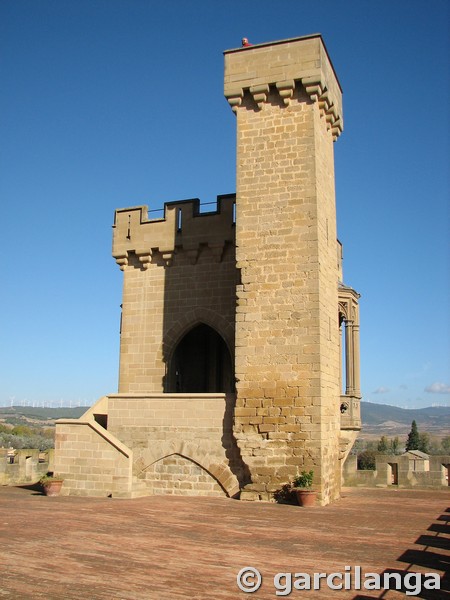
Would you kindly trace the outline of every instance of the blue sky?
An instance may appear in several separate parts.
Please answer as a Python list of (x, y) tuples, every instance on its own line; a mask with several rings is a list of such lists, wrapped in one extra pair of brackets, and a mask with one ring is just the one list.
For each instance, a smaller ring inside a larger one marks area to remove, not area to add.
[(335, 145), (338, 234), (344, 245), (344, 280), (360, 292), (362, 387), (365, 400), (408, 407), (450, 404), (449, 125), (450, 87), (450, 4), (447, 0), (345, 1), (290, 0), (278, 4), (270, 0), (164, 0), (1, 0), (0, 5), (0, 191), (3, 250), (3, 280), (1, 300), (0, 404), (37, 403), (89, 404), (102, 395), (117, 391), (122, 274), (111, 256), (111, 228), (115, 208), (144, 204), (157, 209), (166, 201), (198, 197), (205, 203), (235, 190), (235, 118), (223, 96), (223, 50), (239, 46), (243, 35), (258, 43), (321, 32), (344, 90), (344, 132)]

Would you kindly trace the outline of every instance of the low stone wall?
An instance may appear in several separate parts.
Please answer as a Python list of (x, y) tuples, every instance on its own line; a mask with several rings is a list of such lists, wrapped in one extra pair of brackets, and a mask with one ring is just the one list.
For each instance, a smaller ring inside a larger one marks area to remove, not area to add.
[(64, 479), (61, 495), (97, 496), (127, 496), (131, 494), (132, 476), (132, 451), (113, 435), (94, 421), (68, 419), (57, 421), (56, 426), (55, 449), (55, 474)]
[(411, 462), (409, 456), (400, 456), (377, 454), (376, 459), (376, 470), (370, 471), (357, 469), (357, 456), (349, 455), (343, 466), (343, 485), (349, 486), (386, 487), (392, 485), (404, 488), (418, 487), (427, 488), (439, 488), (449, 486), (450, 455), (430, 455), (425, 471), (423, 464), (416, 465), (416, 470), (411, 469)]
[[(0, 448), (0, 485), (24, 485), (37, 483), (41, 477), (49, 471), (53, 471), (54, 450), (52, 449), (42, 453), (37, 449), (21, 449), (15, 450), (13, 461), (11, 463), (8, 454), (8, 449)], [(45, 458), (44, 462), (40, 462), (40, 455)]]
[(113, 394), (102, 398), (78, 420), (59, 420), (56, 425), (56, 456), (55, 471), (64, 478), (62, 494), (127, 496), (163, 494), (206, 495), (234, 497), (238, 494), (246, 473), (233, 434), (234, 394)]
[(235, 496), (239, 491), (239, 478), (242, 474), (238, 450), (232, 434), (234, 394), (117, 394), (108, 396), (108, 430), (132, 449), (134, 454), (133, 473), (140, 481), (145, 483), (149, 494), (158, 493)]

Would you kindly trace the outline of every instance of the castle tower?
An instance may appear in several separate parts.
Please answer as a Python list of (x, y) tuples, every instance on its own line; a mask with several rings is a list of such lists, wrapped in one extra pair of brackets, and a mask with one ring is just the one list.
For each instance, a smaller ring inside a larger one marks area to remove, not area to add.
[(236, 262), (241, 278), (237, 295), (235, 359), (236, 390), (235, 435), (243, 458), (250, 470), (252, 481), (241, 493), (243, 499), (263, 499), (302, 469), (313, 469), (322, 504), (339, 496), (340, 484), (339, 443), (340, 427), (338, 276), (333, 144), (343, 128), (341, 89), (321, 36), (312, 36), (225, 51), (225, 95), (237, 118)]
[(320, 35), (225, 51), (225, 94), (237, 118), (237, 193), (219, 196), (215, 210), (204, 212), (198, 199), (166, 203), (160, 216), (142, 206), (117, 209), (114, 217), (112, 253), (123, 273), (119, 390), (101, 398), (79, 419), (59, 421), (56, 431), (55, 471), (64, 478), (64, 494), (134, 497), (155, 494), (182, 494), (239, 497), (245, 500), (271, 500), (275, 491), (302, 471), (313, 469), (322, 505), (340, 496), (341, 464), (360, 430), (359, 337), (358, 293), (342, 283), (341, 247), (336, 237), (333, 143), (342, 130), (341, 90)]

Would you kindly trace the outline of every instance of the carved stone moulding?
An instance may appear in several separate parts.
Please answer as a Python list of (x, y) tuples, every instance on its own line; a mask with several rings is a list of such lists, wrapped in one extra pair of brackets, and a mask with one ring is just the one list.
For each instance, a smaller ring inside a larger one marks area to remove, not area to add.
[(149, 251), (146, 251), (142, 252), (136, 252), (136, 254), (142, 266), (145, 270), (149, 267), (151, 261), (152, 255), (153, 254)]
[(264, 84), (262, 85), (254, 86), (250, 87), (250, 92), (254, 100), (257, 105), (259, 110), (263, 110), (262, 109), (264, 105), (267, 100), (269, 92), (269, 84)]
[(295, 87), (295, 80), (289, 80), (287, 81), (281, 81), (276, 83), (276, 87), (282, 99), (285, 106), (289, 106)]
[[(321, 114), (325, 118), (327, 129), (331, 131), (334, 141), (339, 136), (342, 131), (342, 120), (337, 111), (335, 106), (330, 98), (329, 92), (324, 82), (315, 76), (301, 78), (297, 80), (288, 80), (275, 82), (274, 86), (283, 102), (284, 106), (289, 106), (293, 98), (296, 85), (302, 85), (312, 102), (318, 102)], [(242, 104), (245, 92), (248, 91), (251, 95), (256, 105), (258, 110), (262, 110), (268, 99), (271, 86), (268, 84), (257, 85), (246, 89), (236, 89), (227, 94), (227, 100), (235, 114)]]
[(125, 269), (128, 265), (128, 253), (127, 253), (123, 255), (114, 256), (115, 259), (121, 271), (124, 271)]

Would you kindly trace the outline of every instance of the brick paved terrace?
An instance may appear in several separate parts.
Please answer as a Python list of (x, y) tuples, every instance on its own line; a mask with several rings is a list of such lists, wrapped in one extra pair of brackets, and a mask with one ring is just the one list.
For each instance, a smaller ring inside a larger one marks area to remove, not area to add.
[[(429, 491), (354, 488), (344, 490), (341, 500), (329, 506), (307, 509), (294, 506), (263, 503), (248, 503), (227, 499), (173, 496), (157, 496), (128, 500), (121, 499), (68, 497), (46, 498), (37, 489), (2, 487), (0, 491), (0, 533), (1, 565), (0, 598), (23, 600), (44, 598), (49, 599), (122, 600), (248, 598), (263, 599), (276, 598), (273, 577), (280, 572), (344, 572), (345, 566), (361, 566), (362, 571), (382, 574), (386, 571), (437, 572), (445, 577), (440, 591), (425, 590), (413, 597), (443, 600), (450, 597), (449, 573), (450, 561), (450, 495), (447, 490)], [(323, 583), (320, 590), (301, 591), (293, 589), (290, 597), (361, 600), (371, 598), (393, 599), (410, 597), (399, 591), (331, 591)], [(249, 565), (258, 568), (264, 578), (260, 590), (252, 594), (239, 591), (235, 577), (241, 568)]]

